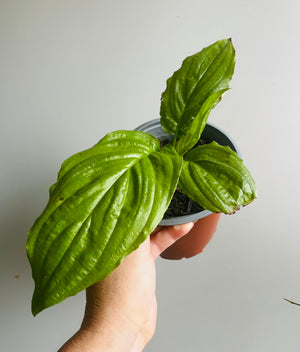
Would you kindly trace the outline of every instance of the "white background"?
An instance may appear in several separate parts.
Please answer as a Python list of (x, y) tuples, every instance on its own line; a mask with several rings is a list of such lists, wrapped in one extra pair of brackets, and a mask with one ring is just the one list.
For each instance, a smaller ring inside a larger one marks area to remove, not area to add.
[(247, 165), (257, 181), (259, 197), (253, 204), (234, 216), (223, 216), (216, 235), (203, 254), (193, 259), (176, 262), (159, 259), (157, 263), (159, 312), (156, 335), (144, 351), (186, 351), (233, 352), (298, 351), (300, 347), (299, 327), (300, 308), (284, 301), (283, 296), (300, 301), (300, 239), (298, 222), (299, 212), (299, 139), (300, 19), (300, 0), (236, 0), (218, 1), (126, 0), (70, 1), (2, 0), (0, 4), (0, 135), (1, 153), (0, 192), (0, 269), (1, 277), (0, 300), (0, 351), (55, 351), (79, 326), (84, 306), (84, 293), (40, 313), (35, 319), (30, 314), (30, 303), (33, 287), (30, 268), (25, 253), (26, 233), (48, 200), (48, 186), (54, 182), (61, 162), (70, 155), (94, 144), (108, 132), (118, 129), (130, 129), (159, 115), (160, 94), (165, 88), (165, 81), (181, 64), (183, 59), (219, 39), (232, 37), (237, 53), (237, 65), (231, 89), (212, 113), (210, 120), (228, 132), (238, 143)]

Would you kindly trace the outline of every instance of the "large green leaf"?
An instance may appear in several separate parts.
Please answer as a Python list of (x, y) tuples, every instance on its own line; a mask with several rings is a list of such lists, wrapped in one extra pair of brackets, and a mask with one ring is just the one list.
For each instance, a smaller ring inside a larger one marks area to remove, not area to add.
[(246, 167), (236, 153), (232, 151), (229, 147), (220, 146), (215, 141), (209, 144), (197, 147), (188, 153), (184, 162), (179, 182), (180, 188), (192, 199), (198, 203), (204, 208), (214, 212), (232, 213), (241, 206), (250, 203), (256, 196), (256, 189), (254, 181)]
[(100, 142), (90, 149), (73, 156), (63, 163), (56, 183), (50, 189), (50, 197), (49, 202), (41, 216), (37, 219), (29, 233), (27, 250), (35, 283), (35, 289), (32, 302), (32, 311), (35, 316), (41, 310), (57, 303), (104, 278), (118, 266), (126, 256), (141, 244), (158, 224), (167, 208), (176, 187), (183, 160), (171, 146), (160, 150), (159, 141), (146, 133), (134, 131), (118, 131), (107, 135)]
[(165, 131), (180, 138), (188, 130), (191, 123), (200, 110), (201, 106), (212, 93), (228, 88), (231, 79), (234, 71), (235, 61), (235, 51), (230, 39), (223, 39), (205, 48), (198, 53), (185, 59), (180, 69), (174, 73), (172, 77), (167, 80), (167, 85), (166, 90), (162, 93), (160, 114), (161, 116), (161, 124)]

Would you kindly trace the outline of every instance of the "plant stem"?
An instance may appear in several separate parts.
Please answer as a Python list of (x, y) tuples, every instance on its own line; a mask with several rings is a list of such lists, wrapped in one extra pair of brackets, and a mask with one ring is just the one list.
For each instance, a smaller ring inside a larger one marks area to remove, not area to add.
[(296, 305), (300, 306), (300, 304), (288, 299), (285, 298), (283, 299), (290, 303)]

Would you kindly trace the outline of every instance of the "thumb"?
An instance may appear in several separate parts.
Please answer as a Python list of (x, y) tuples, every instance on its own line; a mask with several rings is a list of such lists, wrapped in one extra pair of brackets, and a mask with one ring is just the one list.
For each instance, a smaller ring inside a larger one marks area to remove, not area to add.
[(191, 222), (185, 224), (166, 227), (162, 227), (157, 231), (153, 232), (150, 237), (150, 249), (152, 257), (155, 259), (166, 249), (179, 239), (185, 235), (191, 230), (195, 223)]

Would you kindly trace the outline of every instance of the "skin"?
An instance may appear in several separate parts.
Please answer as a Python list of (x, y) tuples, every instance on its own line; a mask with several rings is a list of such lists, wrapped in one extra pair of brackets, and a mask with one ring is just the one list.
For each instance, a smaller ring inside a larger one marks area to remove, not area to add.
[(155, 290), (156, 283), (155, 266), (155, 260), (161, 253), (178, 239), (188, 233), (194, 223), (189, 223), (183, 225), (168, 227), (158, 227), (140, 247), (129, 255), (117, 269), (105, 279), (88, 288), (86, 292), (86, 309), (82, 324), (78, 332), (73, 336), (60, 348), (59, 352), (94, 352), (98, 351), (113, 352), (141, 352), (153, 336), (156, 327), (157, 309), (157, 304)]

